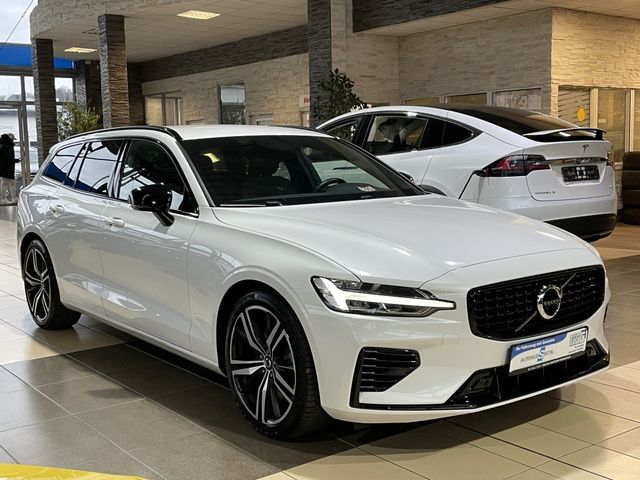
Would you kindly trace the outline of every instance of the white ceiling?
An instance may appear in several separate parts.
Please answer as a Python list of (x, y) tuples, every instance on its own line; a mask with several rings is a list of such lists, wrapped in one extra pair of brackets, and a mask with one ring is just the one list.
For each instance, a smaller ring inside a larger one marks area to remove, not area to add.
[[(170, 3), (150, 8), (132, 10), (128, 6), (124, 11), (109, 9), (109, 2), (105, 2), (107, 13), (120, 14), (125, 16), (127, 59), (133, 63), (186, 52), (307, 24), (307, 0), (174, 0)], [(640, 18), (640, 0), (508, 0), (497, 4), (375, 29), (366, 32), (381, 35), (404, 36), (437, 29), (553, 6), (619, 16)], [(73, 54), (63, 51), (70, 47), (97, 48), (97, 14), (41, 33), (40, 37), (53, 39), (55, 55), (72, 59), (98, 59), (98, 54)], [(187, 10), (202, 10), (217, 13), (221, 15), (208, 20), (197, 20), (180, 17), (176, 15)]]
[[(126, 52), (128, 61), (138, 62), (204, 48), (307, 24), (307, 5), (305, 0), (190, 0), (179, 3), (132, 11), (115, 11), (107, 9), (107, 13), (125, 15)], [(56, 55), (72, 59), (98, 59), (98, 54), (73, 54), (63, 51), (68, 47), (98, 48), (97, 16), (65, 24), (49, 31), (40, 33), (39, 37), (54, 39), (54, 50)], [(207, 20), (200, 20), (178, 17), (177, 14), (188, 10), (200, 10), (218, 13), (221, 15)]]
[(444, 15), (426, 18), (401, 24), (387, 26), (376, 29), (368, 30), (367, 33), (374, 33), (379, 35), (400, 36), (411, 35), (431, 30), (435, 30), (452, 26), (475, 22), (482, 20), (515, 14), (519, 12), (529, 11), (552, 7), (558, 7), (624, 17), (640, 18), (640, 0), (509, 0), (496, 4)]

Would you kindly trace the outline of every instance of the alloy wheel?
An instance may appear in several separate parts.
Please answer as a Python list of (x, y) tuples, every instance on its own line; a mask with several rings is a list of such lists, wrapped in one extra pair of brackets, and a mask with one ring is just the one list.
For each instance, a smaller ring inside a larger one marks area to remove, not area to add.
[(41, 323), (45, 321), (51, 308), (51, 280), (46, 261), (43, 254), (36, 249), (33, 248), (28, 251), (24, 267), (24, 278), (26, 298), (31, 312), (36, 320)]
[(231, 381), (239, 399), (248, 412), (254, 419), (267, 426), (276, 426), (287, 416), (293, 404), (296, 390), (296, 374), (295, 361), (289, 336), (281, 322), (272, 311), (262, 306), (253, 305), (244, 309), (234, 320), (230, 338), (230, 359)]

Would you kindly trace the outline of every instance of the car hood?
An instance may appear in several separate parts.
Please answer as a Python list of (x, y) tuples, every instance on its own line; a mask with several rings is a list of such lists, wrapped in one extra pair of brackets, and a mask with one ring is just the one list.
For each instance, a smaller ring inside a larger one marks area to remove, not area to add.
[(512, 257), (561, 250), (586, 248), (573, 236), (547, 224), (507, 212), (438, 195), (421, 196), (339, 202), (293, 206), (230, 208), (215, 208), (215, 214), (220, 221), (235, 227), (271, 236), (306, 247), (334, 261), (355, 274), (363, 281), (377, 283), (393, 283), (398, 285), (417, 286), (457, 268)]

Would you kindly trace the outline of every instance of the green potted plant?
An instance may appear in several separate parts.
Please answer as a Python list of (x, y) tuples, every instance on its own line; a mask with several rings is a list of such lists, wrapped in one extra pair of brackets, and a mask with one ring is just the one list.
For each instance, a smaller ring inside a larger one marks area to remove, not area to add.
[(76, 102), (67, 102), (63, 104), (62, 109), (57, 116), (59, 140), (64, 140), (70, 136), (101, 128), (101, 116), (92, 108), (88, 108), (83, 104)]
[(320, 94), (321, 101), (313, 105), (311, 114), (314, 120), (318, 123), (325, 121), (353, 110), (361, 109), (367, 106), (353, 91), (355, 82), (349, 78), (346, 74), (336, 69), (328, 73), (326, 77), (317, 83)]

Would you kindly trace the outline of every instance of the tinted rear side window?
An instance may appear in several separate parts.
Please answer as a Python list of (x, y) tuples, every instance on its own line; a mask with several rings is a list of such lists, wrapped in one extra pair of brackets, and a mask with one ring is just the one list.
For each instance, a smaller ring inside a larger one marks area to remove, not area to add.
[(444, 133), (443, 142), (443, 146), (455, 144), (462, 142), (470, 138), (473, 134), (473, 132), (466, 128), (454, 123), (446, 122)]
[(77, 179), (73, 188), (98, 194), (106, 195), (109, 180), (119, 153), (123, 143), (121, 140), (104, 140), (88, 144), (83, 162)]
[(78, 144), (60, 149), (52, 158), (43, 174), (44, 176), (60, 182), (64, 182), (75, 159), (82, 148), (83, 144)]
[(442, 146), (445, 126), (445, 122), (439, 119), (435, 118), (429, 118), (422, 140), (421, 144), (421, 148), (436, 148)]

